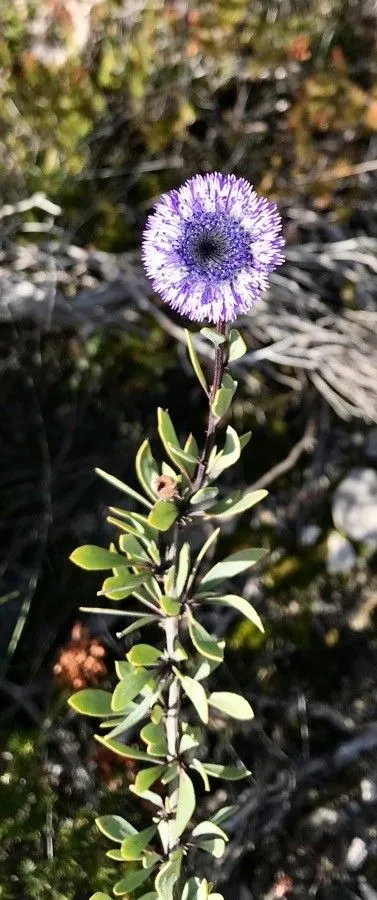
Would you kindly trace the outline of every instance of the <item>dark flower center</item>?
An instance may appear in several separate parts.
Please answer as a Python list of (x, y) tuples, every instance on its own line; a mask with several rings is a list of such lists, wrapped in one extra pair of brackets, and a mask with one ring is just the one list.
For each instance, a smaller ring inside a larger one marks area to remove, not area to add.
[(226, 242), (220, 234), (212, 234), (203, 232), (205, 233), (198, 235), (197, 241), (193, 240), (192, 242), (191, 249), (192, 254), (197, 257), (198, 262), (203, 264), (221, 260), (224, 257), (226, 248)]
[(213, 283), (234, 277), (243, 267), (252, 265), (252, 254), (250, 250), (248, 238), (243, 229), (241, 224), (223, 213), (208, 213), (200, 209), (186, 224), (177, 250), (180, 258), (192, 275), (205, 280), (209, 283)]

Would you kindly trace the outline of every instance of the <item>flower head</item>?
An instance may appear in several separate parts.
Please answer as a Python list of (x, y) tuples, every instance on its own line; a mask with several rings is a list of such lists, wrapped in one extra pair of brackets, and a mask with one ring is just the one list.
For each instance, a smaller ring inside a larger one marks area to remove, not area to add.
[(257, 195), (250, 184), (242, 178), (214, 173), (190, 178), (180, 189), (164, 194), (149, 217), (144, 231), (142, 253), (145, 268), (154, 288), (170, 306), (194, 321), (208, 320), (215, 323), (235, 320), (238, 315), (249, 312), (266, 288), (269, 274), (284, 261), (281, 249), (284, 243), (281, 233), (281, 219), (275, 204)]

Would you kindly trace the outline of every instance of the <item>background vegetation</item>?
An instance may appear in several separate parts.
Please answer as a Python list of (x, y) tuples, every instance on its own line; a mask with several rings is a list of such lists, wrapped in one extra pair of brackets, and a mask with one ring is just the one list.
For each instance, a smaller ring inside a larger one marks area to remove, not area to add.
[(0, 900), (85, 900), (92, 889), (107, 889), (112, 875), (93, 824), (96, 811), (124, 805), (122, 792), (133, 773), (94, 750), (90, 727), (67, 711), (66, 694), (88, 683), (111, 684), (112, 661), (119, 653), (115, 620), (83, 618), (77, 610), (93, 601), (97, 580), (76, 573), (66, 560), (76, 543), (108, 540), (102, 512), (116, 496), (92, 475), (95, 464), (131, 481), (133, 452), (145, 434), (154, 434), (155, 405), (168, 406), (176, 423), (201, 431), (205, 411), (185, 363), (181, 326), (150, 294), (139, 263), (140, 233), (148, 210), (159, 195), (199, 170), (235, 171), (281, 205), (288, 245), (287, 264), (273, 280), (269, 296), (250, 319), (239, 324), (251, 351), (239, 372), (241, 391), (233, 415), (254, 432), (238, 482), (271, 485), (270, 498), (252, 519), (246, 514), (236, 534), (224, 532), (222, 548), (241, 547), (249, 532), (272, 551), (265, 566), (244, 588), (268, 625), (265, 640), (230, 617), (222, 620), (233, 647), (227, 664), (230, 690), (238, 684), (258, 713), (255, 722), (231, 734), (220, 719), (212, 722), (214, 752), (226, 741), (253, 772), (253, 780), (239, 797), (240, 810), (225, 863), (211, 874), (228, 897), (271, 900), (278, 897), (377, 900), (377, 775), (376, 644), (377, 448), (376, 258), (377, 242), (377, 8), (373, 0), (275, 0), (199, 0), (190, 4), (177, 0), (0, 0), (0, 386), (1, 596)]

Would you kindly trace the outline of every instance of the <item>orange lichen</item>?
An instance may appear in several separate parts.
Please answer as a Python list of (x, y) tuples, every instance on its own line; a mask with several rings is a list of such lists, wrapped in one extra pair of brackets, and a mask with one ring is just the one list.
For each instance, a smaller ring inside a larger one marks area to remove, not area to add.
[(72, 627), (70, 642), (60, 650), (57, 661), (54, 666), (53, 671), (60, 685), (78, 690), (89, 686), (98, 684), (107, 673), (105, 661), (106, 651), (100, 642), (91, 636), (89, 630), (79, 622)]

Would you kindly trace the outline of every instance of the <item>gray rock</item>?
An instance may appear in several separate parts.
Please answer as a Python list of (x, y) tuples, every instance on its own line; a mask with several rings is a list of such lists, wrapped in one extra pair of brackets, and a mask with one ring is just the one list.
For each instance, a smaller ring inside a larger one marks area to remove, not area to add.
[(368, 854), (366, 843), (359, 837), (355, 837), (352, 841), (347, 851), (345, 862), (346, 866), (349, 870), (355, 871), (362, 866)]
[(354, 549), (349, 540), (336, 531), (332, 531), (329, 535), (327, 541), (327, 552), (326, 567), (329, 574), (335, 574), (346, 573), (350, 571), (354, 565), (356, 560), (356, 554)]
[(321, 529), (318, 525), (311, 523), (303, 527), (299, 535), (299, 539), (301, 546), (311, 546), (315, 544), (319, 537), (321, 533)]
[(377, 472), (370, 468), (354, 468), (338, 486), (334, 493), (332, 505), (332, 513), (335, 526), (353, 540), (367, 542), (377, 547)]

